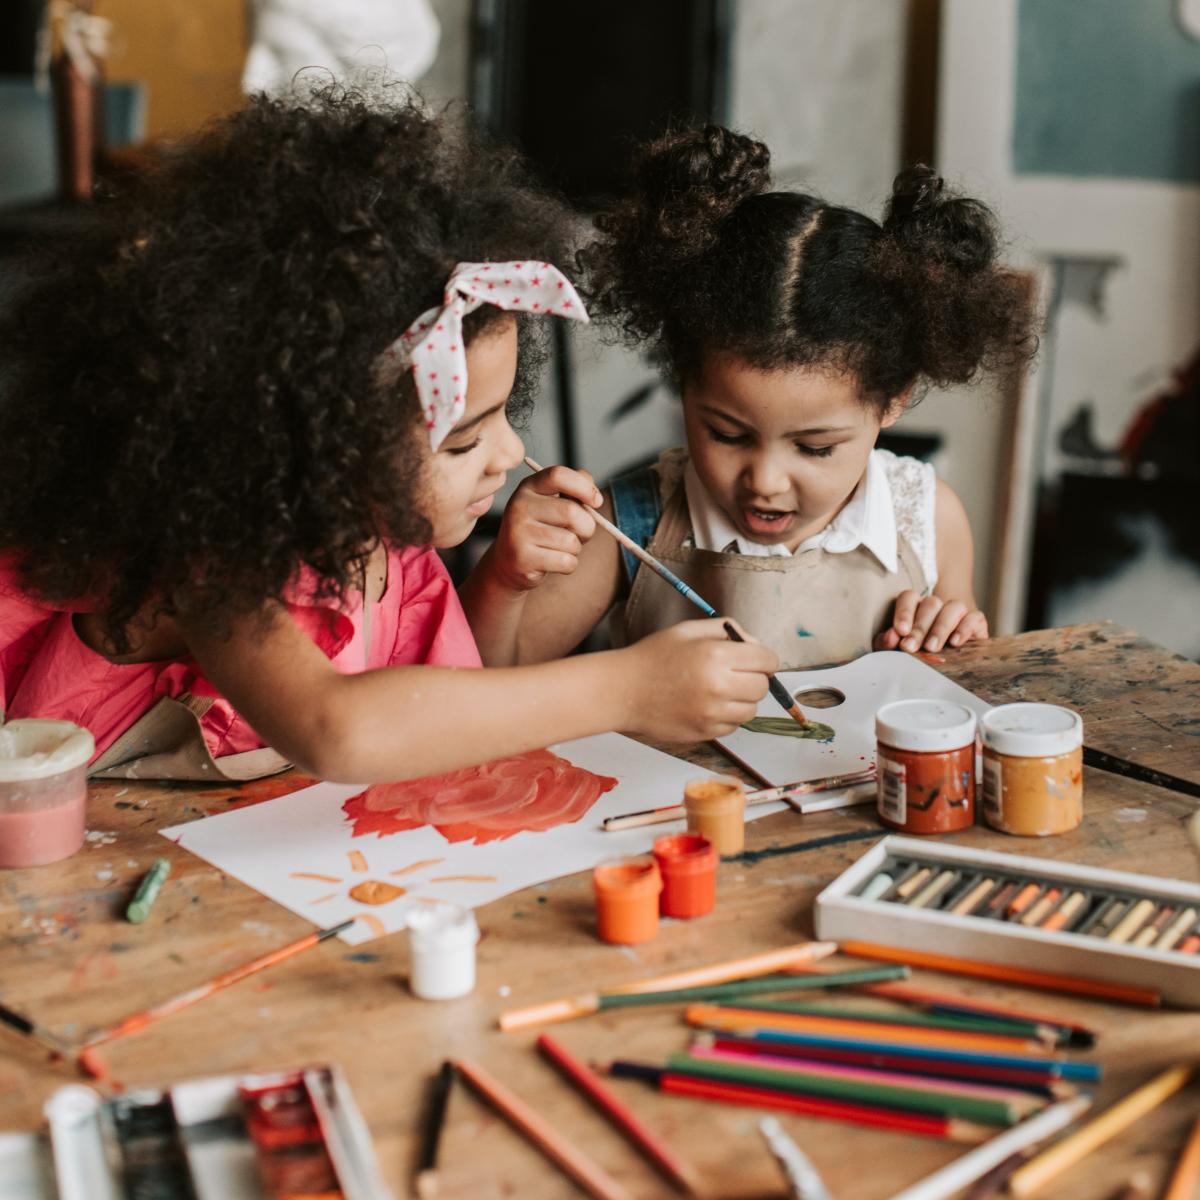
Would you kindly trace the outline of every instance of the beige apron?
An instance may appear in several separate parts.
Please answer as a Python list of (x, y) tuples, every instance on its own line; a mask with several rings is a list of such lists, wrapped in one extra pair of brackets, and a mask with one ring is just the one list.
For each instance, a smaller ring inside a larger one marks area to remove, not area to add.
[[(674, 450), (661, 457), (656, 468), (663, 511), (648, 550), (723, 614), (731, 616), (779, 655), (782, 669), (804, 669), (849, 661), (871, 650), (874, 637), (888, 626), (895, 598), (909, 587), (924, 595), (929, 588), (917, 554), (903, 534), (897, 532), (898, 572), (891, 573), (864, 547), (845, 553), (831, 553), (818, 547), (787, 557), (765, 557), (701, 550), (683, 544), (692, 531), (682, 479), (686, 454)], [(639, 568), (615, 626), (627, 643), (701, 614), (681, 594), (643, 566)]]
[[(88, 771), (89, 778), (241, 783), (279, 773), (293, 765), (276, 751), (266, 747), (213, 758), (203, 734), (201, 719), (213, 704), (213, 698), (185, 693), (178, 698), (162, 697), (94, 761)], [(363, 660), (364, 670), (369, 667), (373, 603), (367, 600), (364, 593), (363, 616), (364, 651)]]

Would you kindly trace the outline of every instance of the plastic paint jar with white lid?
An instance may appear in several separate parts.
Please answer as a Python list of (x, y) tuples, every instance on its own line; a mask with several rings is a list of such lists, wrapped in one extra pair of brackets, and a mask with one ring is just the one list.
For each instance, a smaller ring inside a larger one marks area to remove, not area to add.
[(975, 779), (976, 715), (958, 702), (917, 699), (896, 701), (882, 706), (876, 714), (878, 815), (882, 823), (910, 834), (941, 834), (972, 826), (975, 814)]
[(1076, 828), (1083, 819), (1082, 788), (1083, 723), (1078, 713), (1065, 707), (1041, 703), (1015, 703), (992, 708), (980, 720), (983, 749), (983, 804), (985, 820), (995, 829), (1017, 836), (1052, 836)]
[(87, 791), (86, 770), (95, 748), (92, 733), (68, 721), (36, 718), (18, 718), (0, 726), (0, 868), (17, 868), (48, 864), (70, 856), (80, 849), (84, 841)]
[(476, 974), (476, 946), (479, 939), (479, 930), (473, 911), (448, 902), (415, 907), (406, 917), (410, 943), (410, 988), (418, 998), (430, 1000), (446, 1000), (468, 995), (474, 989)]

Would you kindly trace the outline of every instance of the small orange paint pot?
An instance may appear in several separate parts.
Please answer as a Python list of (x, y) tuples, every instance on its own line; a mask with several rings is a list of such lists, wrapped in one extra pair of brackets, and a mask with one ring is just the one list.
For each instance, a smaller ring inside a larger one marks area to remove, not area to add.
[(597, 933), (601, 940), (614, 944), (633, 945), (650, 941), (657, 935), (659, 918), (659, 896), (664, 885), (657, 862), (646, 857), (599, 864), (593, 871), (597, 913)]
[(659, 904), (660, 915), (675, 918), (692, 918), (708, 914), (715, 907), (717, 855), (712, 843), (706, 838), (691, 833), (660, 837), (653, 844), (653, 854), (661, 874), (663, 886)]

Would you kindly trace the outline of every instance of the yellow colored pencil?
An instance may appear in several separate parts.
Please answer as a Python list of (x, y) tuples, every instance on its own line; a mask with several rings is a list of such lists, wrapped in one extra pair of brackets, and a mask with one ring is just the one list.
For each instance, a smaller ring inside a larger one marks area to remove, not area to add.
[(1194, 1068), (1188, 1064), (1168, 1069), (1132, 1092), (1074, 1133), (1036, 1156), (1010, 1178), (1008, 1186), (1011, 1194), (1019, 1198), (1031, 1196), (1045, 1185), (1111, 1139), (1128, 1128), (1184, 1086), (1192, 1076)]

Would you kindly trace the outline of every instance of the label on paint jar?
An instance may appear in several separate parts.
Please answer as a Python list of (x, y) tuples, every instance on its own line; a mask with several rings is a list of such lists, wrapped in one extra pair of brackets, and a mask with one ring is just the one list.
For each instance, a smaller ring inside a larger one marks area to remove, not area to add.
[(878, 811), (881, 817), (899, 824), (905, 824), (907, 807), (906, 764), (880, 757), (877, 766), (879, 784), (878, 797)]
[(983, 760), (983, 800), (985, 817), (990, 823), (999, 824), (1002, 818), (1002, 765), (996, 758), (985, 756)]

